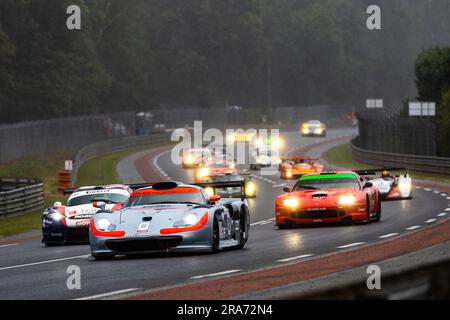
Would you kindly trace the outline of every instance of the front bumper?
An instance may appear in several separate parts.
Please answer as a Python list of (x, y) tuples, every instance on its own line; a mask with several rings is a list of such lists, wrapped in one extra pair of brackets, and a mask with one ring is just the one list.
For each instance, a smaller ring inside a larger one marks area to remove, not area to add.
[(332, 223), (350, 221), (359, 221), (367, 219), (367, 213), (358, 206), (354, 206), (352, 207), (332, 207), (317, 209), (306, 209), (308, 208), (294, 209), (290, 210), (285, 208), (276, 210), (275, 215), (277, 225), (302, 224), (327, 223)]

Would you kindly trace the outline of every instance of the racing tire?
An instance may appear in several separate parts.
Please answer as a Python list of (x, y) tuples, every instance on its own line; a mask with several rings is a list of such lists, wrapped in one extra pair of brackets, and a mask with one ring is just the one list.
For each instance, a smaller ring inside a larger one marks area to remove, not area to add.
[(374, 219), (375, 222), (379, 222), (381, 219), (381, 199), (379, 195), (378, 196), (378, 208), (377, 213)]
[(250, 219), (249, 215), (248, 210), (243, 207), (241, 211), (240, 222), (240, 228), (239, 233), (240, 243), (238, 246), (239, 250), (240, 249), (244, 248), (245, 245), (248, 240), (249, 236), (250, 223)]
[(213, 226), (212, 245), (212, 250), (215, 254), (216, 253), (220, 250), (220, 237), (219, 222), (217, 217), (215, 215), (213, 222)]

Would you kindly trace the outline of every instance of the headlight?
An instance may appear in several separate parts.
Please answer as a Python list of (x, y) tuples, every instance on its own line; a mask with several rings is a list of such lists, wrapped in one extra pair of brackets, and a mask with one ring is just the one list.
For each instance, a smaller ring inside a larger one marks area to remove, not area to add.
[(410, 191), (412, 188), (412, 186), (410, 182), (403, 182), (398, 184), (400, 191), (405, 192)]
[(291, 178), (292, 178), (293, 174), (291, 171), (286, 171), (286, 177)]
[(349, 195), (345, 195), (347, 196), (341, 196), (339, 200), (339, 204), (342, 205), (351, 205), (355, 203), (356, 201), (356, 200), (355, 196)]
[(193, 214), (188, 214), (182, 219), (175, 222), (173, 226), (174, 227), (186, 227), (195, 225), (198, 221), (198, 219), (197, 215)]
[(209, 170), (207, 168), (203, 168), (201, 169), (200, 169), (198, 174), (200, 178), (201, 176), (201, 178), (204, 177), (205, 177), (209, 175)]
[(286, 207), (293, 208), (297, 208), (299, 205), (299, 201), (297, 199), (293, 198), (287, 198), (289, 199), (284, 199), (283, 201), (283, 205)]
[(48, 215), (48, 217), (55, 221), (59, 221), (65, 217), (65, 216), (57, 212), (55, 213), (51, 213), (53, 214)]
[(194, 162), (194, 157), (192, 156), (187, 156), (185, 159), (185, 163), (193, 164)]
[(210, 196), (214, 195), (214, 189), (212, 187), (208, 187), (206, 188), (205, 189), (206, 193)]
[(260, 157), (259, 156), (256, 160), (257, 163), (262, 163), (262, 158)]
[(283, 147), (284, 146), (284, 142), (283, 139), (279, 138), (275, 141), (274, 146), (275, 144), (275, 148), (276, 147), (279, 149)]
[(246, 184), (245, 193), (248, 195), (253, 195), (255, 193), (256, 189), (256, 187), (254, 183), (248, 183)]
[(231, 135), (227, 135), (227, 141), (230, 142), (235, 142), (236, 138), (236, 134), (229, 134)]
[(105, 218), (102, 218), (97, 221), (97, 226), (99, 230), (103, 230), (104, 231), (108, 230), (108, 229), (111, 225), (111, 224), (109, 220)]
[(319, 128), (314, 131), (318, 134), (320, 134), (324, 131), (320, 128)]

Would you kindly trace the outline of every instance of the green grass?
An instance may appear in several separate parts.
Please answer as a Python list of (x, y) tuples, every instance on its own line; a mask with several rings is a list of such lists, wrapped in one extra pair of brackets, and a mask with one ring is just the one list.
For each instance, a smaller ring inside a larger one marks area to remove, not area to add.
[[(26, 157), (0, 165), (0, 176), (23, 177), (30, 177), (43, 179), (44, 183), (45, 200), (44, 207), (48, 206), (52, 204), (56, 201), (63, 201), (65, 197), (57, 193), (57, 172), (64, 169), (64, 160), (71, 159), (73, 155), (74, 151), (65, 151), (58, 154)], [(6, 217), (0, 218), (0, 237), (4, 236), (8, 236), (37, 229), (41, 227), (41, 220), (42, 208), (33, 212), (18, 216)]]
[[(57, 193), (57, 172), (64, 169), (64, 160), (71, 159), (74, 153), (75, 152), (64, 152), (52, 155), (27, 157), (0, 166), (0, 176), (27, 177), (33, 177), (43, 179), (45, 188), (45, 202), (44, 207), (48, 207), (56, 201), (60, 201), (64, 202), (67, 198)], [(123, 158), (133, 153), (164, 145), (162, 145), (142, 146), (136, 147), (100, 156), (92, 159), (83, 164), (79, 170), (76, 186), (118, 183), (119, 179), (116, 172), (117, 163)], [(8, 236), (30, 231), (40, 229), (41, 225), (41, 221), (42, 209), (24, 215), (0, 218), (0, 237)]]
[[(327, 151), (323, 154), (323, 158), (330, 163), (341, 167), (355, 169), (360, 169), (373, 168), (373, 165), (361, 163), (356, 161), (352, 159), (351, 152), (351, 148), (349, 143), (345, 143), (332, 148)], [(444, 175), (419, 172), (412, 171), (410, 173), (412, 178), (423, 180), (427, 180), (439, 182), (446, 182), (450, 183), (450, 175)]]

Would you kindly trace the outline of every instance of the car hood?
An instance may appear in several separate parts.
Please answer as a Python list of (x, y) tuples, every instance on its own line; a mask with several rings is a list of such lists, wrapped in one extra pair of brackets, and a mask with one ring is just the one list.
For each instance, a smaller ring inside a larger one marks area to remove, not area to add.
[(132, 225), (141, 223), (144, 218), (151, 219), (152, 224), (157, 224), (161, 226), (172, 226), (174, 222), (181, 219), (190, 213), (195, 214), (200, 218), (208, 209), (202, 206), (179, 204), (162, 204), (160, 205), (154, 205), (125, 208), (120, 211), (120, 224)]
[(81, 205), (66, 207), (65, 210), (65, 215), (68, 217), (78, 216), (85, 215), (87, 217), (91, 216), (99, 210), (100, 209), (96, 208), (91, 204), (85, 204)]

